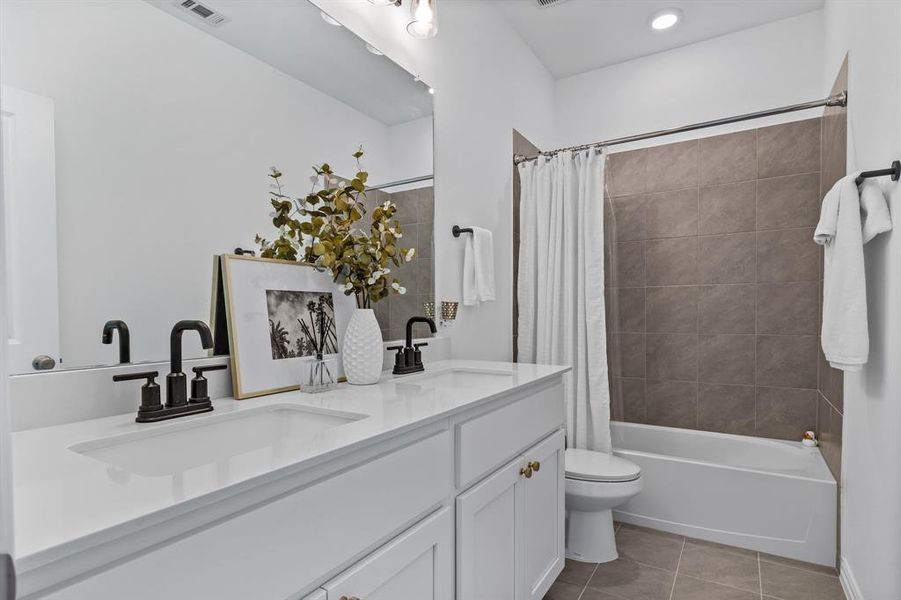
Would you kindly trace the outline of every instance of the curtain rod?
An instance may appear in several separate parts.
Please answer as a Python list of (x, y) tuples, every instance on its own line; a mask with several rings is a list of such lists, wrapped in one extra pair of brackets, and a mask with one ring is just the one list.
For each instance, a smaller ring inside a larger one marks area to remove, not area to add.
[(561, 152), (570, 151), (577, 151), (600, 147), (604, 147), (691, 131), (749, 120), (824, 106), (847, 106), (848, 96), (847, 91), (843, 91), (837, 94), (823, 99), (730, 117), (713, 120), (689, 125), (618, 138), (587, 144), (562, 148), (540, 153), (534, 156), (514, 155), (514, 164), (535, 160), (541, 156), (551, 156)]
[(432, 174), (395, 181), (374, 186), (370, 186), (365, 189), (369, 190), (376, 190), (423, 181), (431, 180), (435, 177)]

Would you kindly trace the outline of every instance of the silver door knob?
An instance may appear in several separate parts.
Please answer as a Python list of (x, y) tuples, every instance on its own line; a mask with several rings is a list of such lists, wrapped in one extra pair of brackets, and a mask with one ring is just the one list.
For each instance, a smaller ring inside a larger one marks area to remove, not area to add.
[(35, 370), (49, 370), (53, 369), (56, 365), (56, 361), (49, 356), (45, 355), (39, 355), (32, 360), (32, 365)]

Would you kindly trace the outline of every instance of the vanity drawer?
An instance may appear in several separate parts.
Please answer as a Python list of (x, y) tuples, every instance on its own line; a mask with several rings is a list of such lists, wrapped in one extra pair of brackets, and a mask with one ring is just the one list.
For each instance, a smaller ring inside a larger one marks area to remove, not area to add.
[(562, 382), (558, 382), (497, 409), (455, 425), (457, 461), (456, 485), (462, 489), (502, 465), (564, 423), (564, 391)]
[(125, 563), (49, 595), (51, 600), (160, 600), (195, 600), (206, 597), (221, 600), (284, 600), (314, 589), (322, 580), (444, 501), (451, 494), (450, 435), (446, 430), (354, 468)]

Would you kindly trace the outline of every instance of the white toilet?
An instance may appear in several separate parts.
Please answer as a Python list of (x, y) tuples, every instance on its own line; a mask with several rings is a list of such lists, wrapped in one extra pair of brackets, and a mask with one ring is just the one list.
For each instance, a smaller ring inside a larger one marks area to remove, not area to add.
[(623, 458), (605, 453), (580, 449), (565, 449), (566, 557), (577, 561), (599, 563), (618, 559), (614, 533), (612, 509), (624, 503), (641, 491), (643, 484), (639, 466)]

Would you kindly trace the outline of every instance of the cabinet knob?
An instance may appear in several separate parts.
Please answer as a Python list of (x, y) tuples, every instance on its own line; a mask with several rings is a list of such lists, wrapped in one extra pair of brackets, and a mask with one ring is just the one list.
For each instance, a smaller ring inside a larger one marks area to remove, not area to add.
[(526, 478), (531, 478), (533, 471), (532, 466), (528, 466), (523, 468), (520, 471), (520, 475)]
[(342, 596), (338, 599), (341, 600), (358, 600), (360, 599), (354, 596), (347, 597), (349, 596)]
[(535, 472), (541, 471), (540, 470), (540, 462), (538, 461), (531, 461), (528, 463), (528, 467), (530, 468)]

